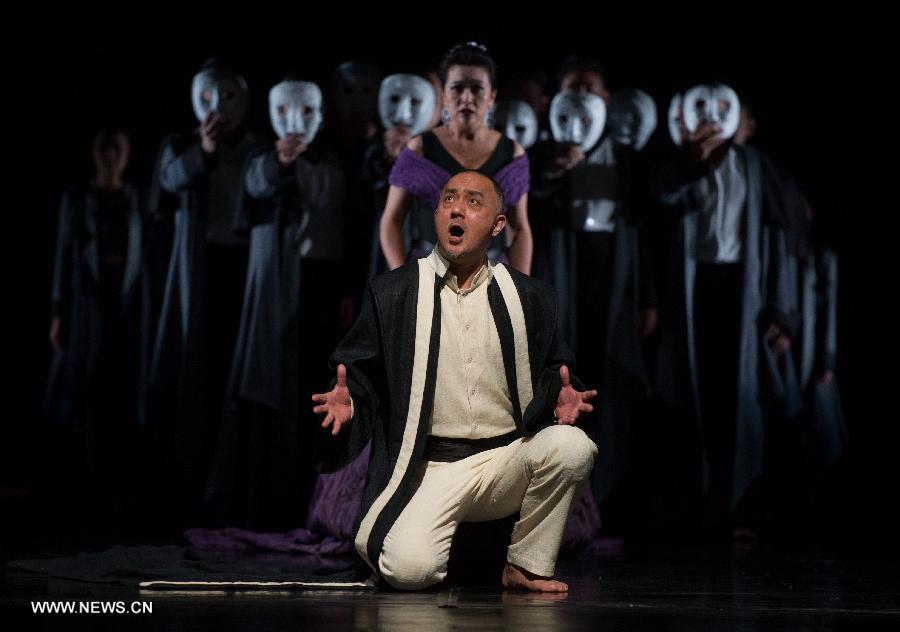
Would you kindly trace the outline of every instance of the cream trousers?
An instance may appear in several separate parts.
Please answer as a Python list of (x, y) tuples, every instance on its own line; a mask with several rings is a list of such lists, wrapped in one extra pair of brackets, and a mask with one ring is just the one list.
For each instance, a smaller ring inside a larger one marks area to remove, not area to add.
[(456, 462), (426, 462), (421, 467), (417, 489), (386, 537), (378, 563), (381, 576), (394, 588), (415, 590), (440, 582), (446, 575), (451, 542), (460, 521), (476, 522), (499, 519), (520, 512), (520, 520), (515, 524), (507, 554), (507, 561), (535, 574), (548, 577), (553, 575), (564, 528), (573, 503), (590, 473), (598, 449), (582, 430), (574, 426), (558, 425), (542, 430), (532, 437), (517, 440), (506, 446), (482, 452)]

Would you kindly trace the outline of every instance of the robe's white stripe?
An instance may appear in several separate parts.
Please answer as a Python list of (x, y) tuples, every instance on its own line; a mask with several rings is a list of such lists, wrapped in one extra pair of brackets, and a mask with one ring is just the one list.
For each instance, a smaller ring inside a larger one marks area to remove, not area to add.
[(520, 408), (522, 415), (533, 398), (527, 331), (524, 313), (518, 291), (506, 266), (502, 264), (498, 264), (493, 267), (494, 278), (497, 282), (510, 316), (514, 339), (517, 386)]
[(378, 570), (378, 560), (369, 560), (368, 555), (368, 541), (377, 518), (399, 486), (408, 468), (414, 450), (423, 401), (434, 312), (434, 296), (435, 274), (431, 264), (426, 257), (418, 260), (419, 273), (414, 359), (409, 398), (409, 407), (400, 450), (396, 464), (386, 487), (375, 500), (361, 522), (355, 541), (356, 550), (373, 570)]

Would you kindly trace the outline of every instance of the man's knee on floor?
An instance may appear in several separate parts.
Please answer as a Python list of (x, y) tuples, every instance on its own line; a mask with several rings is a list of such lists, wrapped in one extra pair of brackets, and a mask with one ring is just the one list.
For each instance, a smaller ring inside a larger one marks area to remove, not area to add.
[(546, 449), (543, 455), (545, 464), (552, 464), (560, 467), (564, 475), (575, 480), (579, 480), (588, 476), (593, 465), (594, 459), (597, 453), (597, 447), (591, 439), (579, 428), (569, 425), (557, 425), (542, 430), (538, 433)]
[(435, 550), (425, 547), (417, 547), (407, 543), (401, 543), (398, 547), (391, 549), (386, 546), (379, 557), (379, 571), (384, 580), (393, 588), (405, 590), (417, 590), (429, 587), (443, 580), (446, 575), (446, 560), (441, 561)]

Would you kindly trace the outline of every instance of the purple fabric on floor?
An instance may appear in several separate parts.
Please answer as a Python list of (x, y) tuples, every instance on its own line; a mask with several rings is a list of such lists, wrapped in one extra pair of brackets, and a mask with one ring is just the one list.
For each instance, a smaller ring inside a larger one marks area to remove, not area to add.
[(192, 547), (225, 551), (273, 551), (314, 554), (340, 554), (353, 552), (353, 526), (359, 510), (365, 482), (370, 449), (368, 445), (355, 460), (346, 467), (334, 473), (320, 475), (316, 483), (310, 505), (306, 528), (298, 528), (285, 533), (261, 533), (235, 528), (213, 529), (193, 528), (185, 531), (184, 535)]
[[(350, 465), (334, 473), (320, 475), (313, 492), (306, 528), (298, 528), (285, 533), (259, 533), (236, 528), (212, 529), (193, 528), (185, 531), (186, 540), (195, 548), (228, 551), (271, 551), (327, 555), (353, 552), (353, 528), (360, 507), (363, 488), (365, 484), (370, 449), (368, 445)], [(610, 553), (621, 547), (621, 541), (599, 540), (598, 535), (601, 524), (599, 510), (588, 487), (577, 501), (566, 524), (561, 550), (566, 552), (579, 551)]]
[(576, 501), (565, 526), (561, 547), (561, 551), (569, 552), (585, 550), (598, 538), (601, 525), (600, 512), (589, 485), (585, 485), (584, 491)]

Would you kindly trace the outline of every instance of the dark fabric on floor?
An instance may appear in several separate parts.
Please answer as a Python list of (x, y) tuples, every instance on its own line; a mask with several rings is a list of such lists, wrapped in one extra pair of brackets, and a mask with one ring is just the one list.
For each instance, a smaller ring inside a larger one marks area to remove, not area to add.
[(345, 582), (366, 581), (368, 574), (357, 569), (352, 558), (324, 558), (316, 556), (300, 556), (274, 553), (246, 555), (213, 554), (178, 545), (156, 546), (126, 546), (118, 545), (101, 552), (81, 553), (70, 557), (30, 560), (16, 560), (7, 563), (10, 568), (46, 574), (53, 577), (90, 582), (136, 586), (145, 581), (177, 581), (318, 582)]

